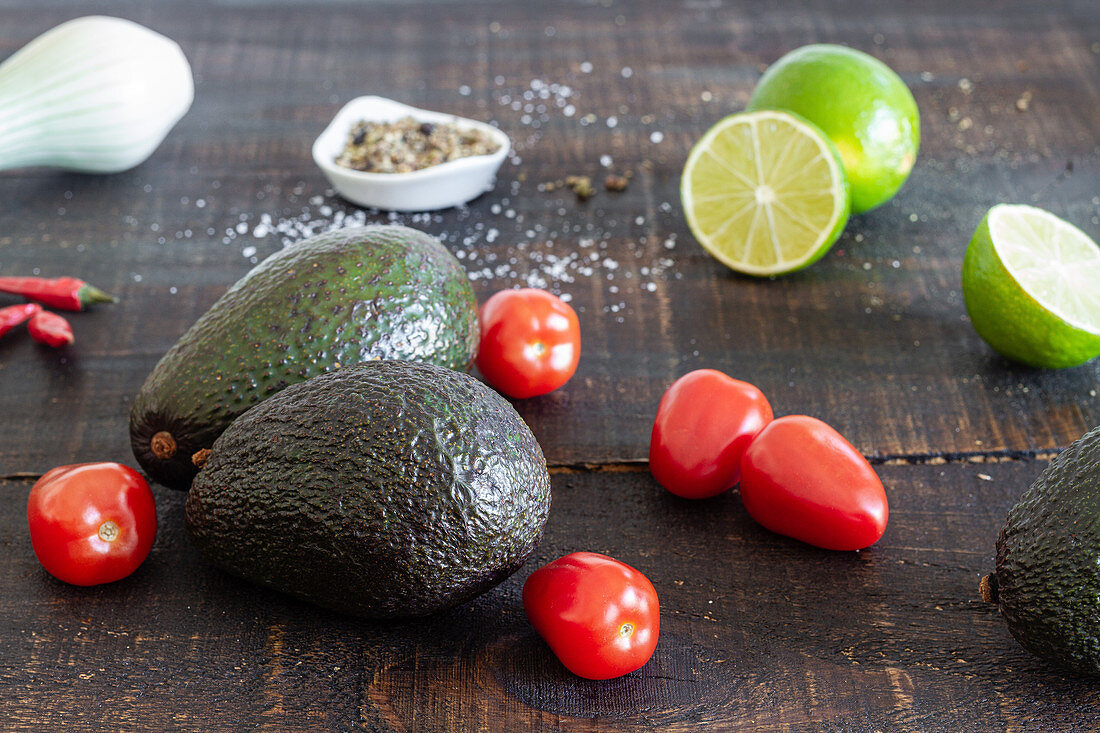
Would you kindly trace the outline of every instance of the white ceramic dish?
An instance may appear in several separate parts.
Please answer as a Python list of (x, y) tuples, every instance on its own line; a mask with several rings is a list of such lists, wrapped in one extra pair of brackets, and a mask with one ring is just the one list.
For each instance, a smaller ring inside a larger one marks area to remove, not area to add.
[[(404, 212), (436, 210), (466, 203), (492, 187), (498, 170), (510, 148), (509, 138), (497, 128), (473, 120), (412, 107), (379, 96), (364, 96), (353, 99), (342, 108), (313, 144), (312, 157), (338, 193), (353, 203), (367, 207)], [(334, 161), (344, 149), (348, 132), (358, 121), (392, 122), (407, 116), (430, 123), (450, 123), (483, 131), (501, 145), (497, 151), (488, 155), (466, 157), (408, 173), (373, 173), (354, 170), (339, 165)]]

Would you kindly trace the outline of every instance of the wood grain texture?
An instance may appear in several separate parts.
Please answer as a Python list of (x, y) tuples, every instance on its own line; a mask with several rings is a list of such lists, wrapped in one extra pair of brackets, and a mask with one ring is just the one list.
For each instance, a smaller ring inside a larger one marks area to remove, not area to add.
[[(644, 460), (651, 417), (664, 387), (692, 367), (712, 366), (757, 383), (772, 397), (778, 413), (809, 413), (835, 424), (868, 456), (1033, 451), (1062, 447), (1100, 420), (1099, 366), (1049, 373), (1014, 366), (992, 353), (968, 325), (958, 283), (964, 245), (984, 211), (998, 201), (1024, 201), (1046, 207), (1098, 235), (1100, 163), (1093, 131), (1100, 126), (1096, 12), (1087, 2), (896, 6), (867, 1), (771, 8), (750, 3), (381, 3), (382, 22), (357, 3), (119, 5), (115, 9), (179, 40), (196, 68), (195, 107), (149, 162), (128, 173), (99, 178), (36, 170), (0, 174), (0, 197), (9, 202), (0, 247), (0, 273), (76, 273), (124, 298), (121, 304), (74, 318), (78, 342), (64, 354), (44, 351), (19, 338), (0, 341), (0, 377), (21, 388), (0, 394), (0, 474), (44, 471), (60, 457), (129, 459), (124, 426), (129, 400), (160, 355), (251, 263), (283, 245), (306, 226), (358, 211), (332, 196), (309, 156), (309, 143), (343, 101), (367, 91), (498, 123), (513, 137), (520, 161), (506, 164), (497, 187), (467, 208), (401, 220), (442, 236), (476, 277), (479, 297), (515, 284), (544, 282), (572, 296), (586, 335), (582, 363), (576, 380), (556, 395), (520, 404), (554, 463)], [(778, 281), (757, 281), (733, 275), (698, 248), (685, 227), (678, 201), (679, 173), (688, 148), (712, 122), (745, 104), (761, 68), (788, 49), (812, 41), (844, 42), (876, 54), (896, 68), (912, 88), (922, 111), (922, 151), (912, 178), (894, 201), (853, 221), (831, 255), (807, 271)], [(538, 189), (573, 172), (600, 177), (608, 170), (636, 172), (628, 191), (578, 204), (568, 193)], [(0, 52), (11, 51), (59, 20), (102, 6), (26, 6), (5, 28)], [(570, 86), (573, 116), (537, 95), (536, 83)], [(364, 221), (387, 220), (384, 214), (366, 212)]]
[[(860, 553), (827, 553), (766, 532), (746, 515), (735, 491), (701, 503), (678, 499), (658, 487), (647, 472), (565, 472), (554, 475), (554, 504), (544, 540), (527, 566), (502, 585), (466, 606), (428, 620), (382, 624), (355, 621), (246, 584), (202, 563), (182, 532), (182, 494), (157, 491), (161, 529), (153, 554), (133, 577), (109, 586), (82, 590), (53, 581), (36, 563), (25, 531), (21, 505), (30, 482), (0, 482), (0, 634), (5, 648), (0, 667), (0, 725), (6, 731), (180, 730), (569, 731), (699, 730), (822, 731), (1094, 730), (1100, 723), (1100, 692), (1091, 681), (1068, 677), (1031, 657), (1012, 639), (997, 612), (978, 598), (977, 580), (991, 566), (994, 540), (1008, 509), (1046, 463), (1026, 460), (995, 463), (881, 467), (891, 503), (891, 523), (878, 545)], [(520, 600), (521, 583), (536, 566), (578, 548), (608, 553), (646, 572), (658, 590), (662, 608), (661, 638), (654, 658), (637, 673), (602, 683), (580, 680), (564, 670), (526, 622)]]
[[(1100, 420), (1100, 363), (1055, 373), (1017, 367), (994, 355), (972, 330), (963, 307), (958, 274), (970, 233), (989, 206), (1006, 200), (1041, 205), (1100, 237), (1100, 20), (1092, 0), (760, 3), (741, 0), (339, 2), (335, 0), (164, 3), (7, 0), (0, 58), (62, 20), (95, 12), (127, 16), (179, 40), (196, 71), (196, 105), (150, 160), (127, 174), (88, 177), (41, 170), (0, 171), (0, 274), (75, 274), (123, 298), (119, 304), (72, 316), (77, 344), (54, 352), (17, 333), (0, 340), (0, 676), (0, 730), (538, 731), (1091, 731), (1100, 727), (1096, 684), (1064, 676), (1024, 653), (976, 591), (1006, 511), (1044, 465), (1030, 456), (1062, 448)], [(360, 211), (334, 196), (310, 158), (309, 145), (343, 102), (365, 92), (497, 123), (516, 143), (494, 189), (464, 208), (395, 219), (440, 236), (469, 270), (479, 297), (522, 283), (569, 293), (582, 321), (585, 347), (577, 377), (552, 396), (516, 403), (558, 470), (548, 534), (530, 564), (496, 590), (443, 617), (401, 624), (367, 625), (250, 587), (200, 563), (182, 533), (182, 495), (157, 488), (161, 533), (149, 561), (131, 579), (93, 590), (64, 586), (43, 573), (30, 550), (22, 507), (31, 482), (7, 478), (82, 460), (131, 462), (127, 426), (130, 399), (162, 353), (254, 261), (337, 221), (389, 221), (387, 214)], [(792, 47), (811, 42), (843, 42), (885, 59), (911, 86), (922, 112), (922, 149), (913, 175), (894, 202), (854, 219), (832, 253), (807, 271), (773, 282), (736, 277), (699, 249), (685, 226), (678, 200), (680, 170), (690, 147), (715, 120), (744, 106), (762, 69)], [(761, 386), (779, 414), (808, 413), (829, 421), (877, 463), (892, 502), (888, 534), (871, 551), (827, 554), (771, 535), (747, 518), (735, 493), (696, 505), (658, 489), (644, 469), (653, 412), (666, 385), (694, 367), (715, 367)], [(529, 628), (520, 605), (521, 582), (536, 565), (579, 548), (609, 553), (647, 572), (662, 596), (662, 638), (655, 658), (637, 674), (597, 685), (569, 676)], [(547, 181), (632, 170), (629, 190), (579, 202)]]

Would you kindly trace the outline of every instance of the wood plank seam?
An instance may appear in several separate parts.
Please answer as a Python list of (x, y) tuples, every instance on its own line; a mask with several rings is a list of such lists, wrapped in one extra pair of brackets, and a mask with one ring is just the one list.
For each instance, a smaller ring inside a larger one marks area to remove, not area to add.
[[(1009, 450), (908, 454), (864, 455), (871, 464), (896, 466), (905, 465), (941, 465), (951, 463), (998, 463), (1018, 461), (1049, 461), (1065, 449), (1060, 448), (1039, 450)], [(649, 470), (648, 460), (643, 459), (604, 462), (552, 463), (549, 467), (550, 474), (591, 473), (622, 473), (645, 472)]]
[[(940, 465), (952, 463), (999, 463), (1017, 461), (1049, 461), (1062, 452), (1063, 448), (1038, 450), (1009, 450), (916, 454), (889, 454), (864, 456), (872, 465)], [(628, 473), (647, 472), (649, 468), (648, 460), (643, 459), (604, 462), (550, 463), (548, 469), (551, 474), (593, 473)], [(43, 475), (35, 472), (15, 472), (1, 475), (0, 480), (17, 481), (35, 481)]]

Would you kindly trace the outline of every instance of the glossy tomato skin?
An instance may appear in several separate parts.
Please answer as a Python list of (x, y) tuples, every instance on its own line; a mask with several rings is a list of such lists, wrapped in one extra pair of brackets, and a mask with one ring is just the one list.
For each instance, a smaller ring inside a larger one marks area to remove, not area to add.
[(746, 510), (760, 524), (773, 531), (825, 549), (836, 550), (858, 550), (874, 544), (884, 533), (888, 517), (887, 497), (881, 481), (865, 458), (832, 427), (812, 417), (793, 415), (775, 419), (753, 439), (742, 458), (741, 497)]
[(497, 390), (513, 398), (526, 398), (546, 394), (564, 385), (575, 373), (579, 361), (581, 345), (579, 321), (574, 309), (554, 294), (539, 289), (526, 288), (496, 292), (479, 309), (481, 338), (476, 364), (488, 383)]
[(115, 463), (86, 463), (55, 468), (43, 475), (32, 487), (27, 503), (27, 517), (34, 552), (45, 569), (60, 580), (77, 585), (86, 586), (112, 582), (128, 576), (142, 563), (150, 551), (156, 535), (157, 525), (154, 497), (146, 480), (132, 468)]
[(649, 458), (650, 470), (659, 483), (673, 493), (686, 498), (698, 499), (714, 496), (732, 487), (739, 480), (742, 455), (752, 439), (773, 417), (772, 408), (763, 393), (753, 385), (712, 369), (700, 369), (684, 375), (672, 384), (661, 399), (651, 434)]
[(652, 584), (641, 572), (609, 556), (588, 552), (576, 552), (556, 560), (531, 573), (523, 588), (524, 608), (531, 623), (565, 667), (578, 676), (596, 680), (609, 679), (627, 674), (640, 668), (650, 659), (658, 641), (660, 620), (657, 594)]

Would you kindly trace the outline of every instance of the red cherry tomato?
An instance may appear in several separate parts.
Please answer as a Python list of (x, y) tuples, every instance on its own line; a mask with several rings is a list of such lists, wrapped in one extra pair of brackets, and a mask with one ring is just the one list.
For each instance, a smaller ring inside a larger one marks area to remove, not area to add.
[(145, 479), (133, 469), (116, 463), (86, 463), (55, 468), (43, 475), (32, 487), (27, 503), (27, 515), (33, 549), (44, 568), (58, 579), (72, 584), (85, 586), (112, 582), (130, 575), (148, 555), (155, 539), (157, 524), (154, 497)]
[(655, 588), (642, 573), (619, 561), (598, 553), (576, 552), (556, 560), (531, 573), (523, 588), (523, 604), (530, 622), (565, 667), (578, 676), (599, 680), (621, 676), (640, 668), (650, 659), (657, 644), (659, 632), (659, 605)]
[(660, 401), (651, 435), (649, 458), (651, 472), (659, 483), (673, 493), (683, 497), (696, 499), (714, 496), (732, 487), (739, 479), (742, 454), (752, 439), (773, 417), (772, 408), (762, 392), (751, 384), (731, 378), (715, 369), (701, 369), (686, 374), (671, 385)]
[(497, 292), (482, 305), (479, 312), (481, 335), (477, 365), (489, 384), (502, 393), (515, 398), (526, 398), (546, 394), (564, 385), (575, 374), (580, 354), (580, 327), (575, 311), (557, 296), (543, 290), (527, 288)]
[(812, 417), (796, 415), (774, 419), (751, 441), (742, 458), (741, 495), (746, 510), (760, 524), (773, 531), (825, 549), (838, 550), (858, 550), (874, 544), (885, 531), (888, 515), (887, 499), (882, 483), (865, 458), (832, 427)]

